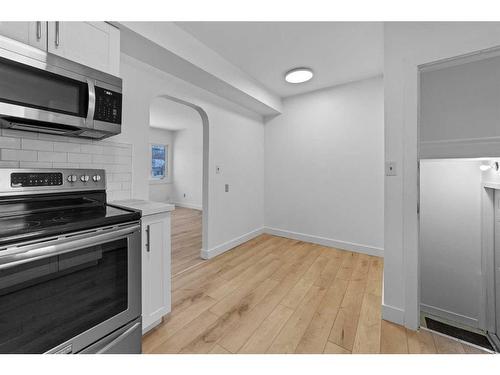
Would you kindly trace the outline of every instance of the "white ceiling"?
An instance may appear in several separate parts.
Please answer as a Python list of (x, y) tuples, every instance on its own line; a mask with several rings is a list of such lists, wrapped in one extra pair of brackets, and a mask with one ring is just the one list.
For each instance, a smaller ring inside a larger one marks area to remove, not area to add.
[[(383, 22), (177, 22), (176, 24), (226, 59), (259, 81), (271, 91), (283, 97), (302, 93), (330, 86), (350, 82), (383, 73)], [(301, 84), (289, 84), (284, 81), (284, 73), (292, 68), (304, 66), (311, 67), (316, 74), (311, 81)]]
[(198, 112), (194, 109), (186, 105), (175, 102), (166, 98), (158, 97), (153, 100), (150, 106), (150, 126), (167, 130), (176, 131), (199, 126), (202, 127), (202, 121)]

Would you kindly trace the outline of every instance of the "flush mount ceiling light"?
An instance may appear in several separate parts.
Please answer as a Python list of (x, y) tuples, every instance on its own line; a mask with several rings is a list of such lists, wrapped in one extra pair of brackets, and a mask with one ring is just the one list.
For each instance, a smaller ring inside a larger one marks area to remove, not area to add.
[(313, 76), (313, 72), (310, 68), (302, 67), (300, 68), (295, 68), (285, 73), (285, 80), (289, 83), (303, 83), (309, 81)]

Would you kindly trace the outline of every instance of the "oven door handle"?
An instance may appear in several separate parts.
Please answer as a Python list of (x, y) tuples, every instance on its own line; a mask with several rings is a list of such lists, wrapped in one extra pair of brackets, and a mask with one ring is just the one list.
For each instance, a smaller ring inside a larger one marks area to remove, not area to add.
[(87, 247), (89, 247), (126, 237), (132, 233), (140, 231), (140, 225), (135, 225), (124, 228), (115, 227), (100, 231), (96, 230), (91, 232), (86, 232), (80, 237), (77, 235), (67, 236), (51, 241), (23, 246), (10, 248), (4, 251), (0, 252), (0, 270), (8, 268), (36, 260), (59, 255)]

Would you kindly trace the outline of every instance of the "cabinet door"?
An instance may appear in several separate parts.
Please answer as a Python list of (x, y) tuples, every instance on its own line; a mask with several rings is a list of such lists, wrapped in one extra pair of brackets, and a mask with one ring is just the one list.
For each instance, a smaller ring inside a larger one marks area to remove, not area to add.
[(120, 52), (120, 34), (118, 29), (111, 25), (105, 22), (58, 22), (48, 22), (48, 51), (65, 58), (117, 76), (119, 75)]
[(0, 22), (0, 34), (7, 37), (32, 46), (43, 50), (47, 50), (47, 22), (37, 21), (31, 21), (29, 22)]
[(170, 278), (170, 216), (164, 214), (149, 216), (143, 218), (143, 254), (142, 258), (143, 262), (143, 285), (142, 289), (143, 299), (143, 331), (150, 329), (152, 324), (158, 321), (170, 311), (170, 299), (171, 292), (170, 287), (171, 283)]

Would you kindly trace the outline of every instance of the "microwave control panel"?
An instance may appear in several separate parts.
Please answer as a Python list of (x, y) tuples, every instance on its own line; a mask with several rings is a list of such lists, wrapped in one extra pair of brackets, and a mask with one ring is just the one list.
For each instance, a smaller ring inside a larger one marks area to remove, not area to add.
[(94, 120), (102, 121), (117, 124), (121, 124), (122, 110), (122, 94), (111, 90), (106, 89), (96, 86), (95, 89), (96, 102), (95, 107)]

